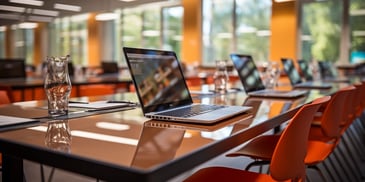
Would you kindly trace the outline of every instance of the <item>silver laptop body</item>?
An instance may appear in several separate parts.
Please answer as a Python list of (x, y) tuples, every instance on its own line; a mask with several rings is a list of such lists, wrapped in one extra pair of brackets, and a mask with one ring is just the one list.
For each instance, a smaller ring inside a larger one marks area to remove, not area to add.
[[(144, 49), (124, 47), (123, 50), (132, 79), (145, 117), (158, 120), (178, 121), (201, 124), (211, 124), (236, 115), (247, 112), (251, 109), (251, 107), (243, 106), (230, 106), (216, 105), (194, 104), (184, 78), (182, 70), (176, 55), (173, 51), (168, 51), (148, 49)], [(190, 112), (193, 111), (198, 110), (200, 112)], [(189, 112), (188, 114), (183, 112)]]

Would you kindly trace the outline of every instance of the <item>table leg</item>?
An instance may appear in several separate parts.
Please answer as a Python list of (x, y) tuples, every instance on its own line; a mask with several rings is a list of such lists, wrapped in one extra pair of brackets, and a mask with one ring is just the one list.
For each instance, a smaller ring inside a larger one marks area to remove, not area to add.
[(3, 154), (2, 157), (2, 181), (22, 182), (24, 181), (23, 164), (23, 160), (19, 158), (14, 157), (9, 155)]

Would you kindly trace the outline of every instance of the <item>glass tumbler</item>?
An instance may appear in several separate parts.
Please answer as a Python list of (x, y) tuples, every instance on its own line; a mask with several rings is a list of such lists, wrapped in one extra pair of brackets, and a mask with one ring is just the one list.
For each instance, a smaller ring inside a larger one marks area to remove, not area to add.
[(54, 121), (50, 121), (48, 124), (47, 130), (45, 138), (45, 142), (46, 146), (52, 149), (67, 152), (71, 151), (70, 150), (72, 139), (70, 130), (68, 122), (68, 120), (56, 120)]
[(216, 93), (223, 93), (227, 92), (227, 87), (229, 79), (229, 78), (227, 70), (227, 61), (223, 60), (217, 60), (216, 63), (216, 69), (214, 75), (214, 89)]
[(44, 88), (46, 93), (48, 104), (48, 112), (49, 116), (54, 117), (60, 116), (68, 114), (68, 102), (72, 87), (70, 77), (68, 71), (68, 63), (70, 59), (70, 55), (63, 57), (47, 57), (47, 71), (44, 82)]

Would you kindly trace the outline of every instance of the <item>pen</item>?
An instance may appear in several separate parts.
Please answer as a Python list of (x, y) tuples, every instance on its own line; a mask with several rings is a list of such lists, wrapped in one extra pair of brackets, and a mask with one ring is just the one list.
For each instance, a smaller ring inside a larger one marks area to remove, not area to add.
[(111, 101), (107, 101), (107, 103), (125, 103), (132, 104), (136, 104), (136, 103), (129, 101), (115, 100), (109, 100)]
[(90, 104), (88, 102), (82, 101), (69, 101), (69, 103), (82, 104)]

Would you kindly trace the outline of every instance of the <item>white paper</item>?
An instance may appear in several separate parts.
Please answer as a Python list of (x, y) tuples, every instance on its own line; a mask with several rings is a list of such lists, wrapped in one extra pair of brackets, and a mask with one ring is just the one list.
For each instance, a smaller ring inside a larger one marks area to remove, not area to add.
[(130, 105), (129, 103), (108, 103), (108, 101), (94, 101), (96, 102), (84, 103), (69, 103), (69, 107), (85, 108), (92, 109), (110, 109), (117, 108), (126, 107)]
[(18, 117), (8, 116), (0, 115), (0, 126), (5, 126), (9, 125), (25, 123), (30, 122), (35, 122), (36, 120), (28, 118), (24, 118)]

